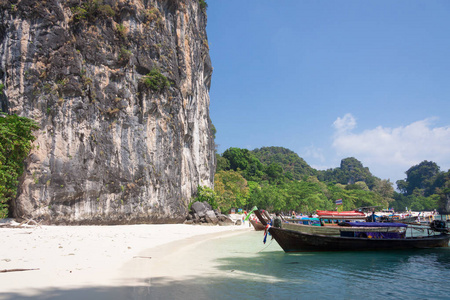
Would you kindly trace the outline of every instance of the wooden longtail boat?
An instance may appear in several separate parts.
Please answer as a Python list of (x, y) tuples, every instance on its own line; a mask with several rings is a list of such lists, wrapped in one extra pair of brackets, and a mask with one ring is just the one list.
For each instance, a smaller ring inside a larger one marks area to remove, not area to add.
[[(332, 211), (333, 212), (326, 211), (323, 217), (315, 218), (305, 218), (307, 217), (292, 219), (285, 219), (288, 222), (282, 223), (282, 228), (297, 231), (314, 234), (331, 235), (339, 236), (342, 231), (362, 231), (356, 227), (365, 226), (366, 228), (368, 223), (352, 223), (351, 227), (346, 227), (340, 226), (336, 223), (324, 223), (323, 220), (329, 221), (330, 220), (367, 220), (363, 213), (354, 214), (353, 212), (344, 212), (343, 217), (340, 213), (332, 215), (330, 214), (338, 212)], [(371, 232), (400, 232), (402, 227), (396, 226), (396, 224), (392, 224), (392, 226), (385, 226), (381, 227), (377, 226), (372, 226), (370, 229)]]
[[(341, 232), (341, 236), (333, 236), (318, 234), (313, 234), (292, 230), (280, 228), (270, 227), (268, 231), (285, 252), (299, 252), (322, 251), (351, 251), (374, 250), (420, 249), (442, 247), (447, 247), (450, 239), (450, 235), (448, 235), (448, 229), (445, 223), (441, 221), (441, 223), (431, 224), (430, 229), (442, 233), (438, 235), (411, 237), (406, 238), (398, 233), (396, 233), (399, 237), (390, 238), (388, 233), (386, 234), (387, 238), (371, 238), (371, 236), (377, 236), (377, 232), (370, 232), (371, 228), (369, 223), (365, 229), (359, 229), (359, 231), (347, 231)], [(262, 224), (267, 225), (258, 210), (254, 212), (260, 220)], [(379, 233), (380, 237), (384, 234)]]
[(286, 252), (332, 251), (350, 251), (373, 250), (385, 250), (408, 249), (444, 247), (448, 247), (450, 235), (444, 234), (420, 237), (394, 238), (390, 238), (382, 239), (374, 238), (331, 236), (305, 233), (297, 231), (289, 230), (280, 228), (270, 227), (269, 232), (282, 248)]

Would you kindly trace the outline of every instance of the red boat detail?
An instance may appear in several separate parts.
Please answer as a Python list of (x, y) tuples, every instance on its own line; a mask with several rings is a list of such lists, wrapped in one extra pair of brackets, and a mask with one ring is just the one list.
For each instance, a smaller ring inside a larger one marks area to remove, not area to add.
[(317, 210), (317, 215), (320, 217), (328, 216), (337, 217), (365, 217), (365, 215), (363, 212), (355, 211), (340, 211), (342, 212), (335, 211), (331, 211)]

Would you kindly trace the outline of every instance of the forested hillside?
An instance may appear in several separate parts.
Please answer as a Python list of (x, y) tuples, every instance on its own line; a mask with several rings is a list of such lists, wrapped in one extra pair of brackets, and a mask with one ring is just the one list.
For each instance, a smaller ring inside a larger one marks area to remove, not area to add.
[(294, 152), (288, 149), (281, 147), (264, 147), (259, 149), (255, 149), (251, 151), (259, 161), (265, 165), (277, 164), (281, 166), (283, 170), (283, 174), (286, 178), (296, 180), (300, 180), (303, 176), (307, 175), (312, 176), (316, 176), (318, 172), (307, 164), (307, 163)]
[(379, 209), (386, 208), (393, 208), (397, 211), (411, 210), (446, 210), (447, 198), (450, 192), (449, 172), (441, 172), (435, 163), (425, 161), (418, 165), (410, 168), (406, 173), (407, 177), (403, 180), (396, 181), (398, 192), (394, 190), (394, 184), (388, 180), (377, 178), (360, 161), (353, 157), (343, 159), (339, 167), (323, 171), (314, 169), (294, 152), (288, 149), (280, 147), (265, 147), (253, 150), (237, 148), (229, 148), (221, 155), (217, 154), (217, 167), (215, 177), (215, 191), (206, 188), (200, 189), (199, 196), (203, 200), (208, 199), (224, 211), (237, 207), (248, 209), (254, 206), (272, 211), (292, 211), (307, 213), (320, 209), (336, 210), (335, 200), (343, 199), (342, 209), (347, 210), (370, 206), (379, 206)]

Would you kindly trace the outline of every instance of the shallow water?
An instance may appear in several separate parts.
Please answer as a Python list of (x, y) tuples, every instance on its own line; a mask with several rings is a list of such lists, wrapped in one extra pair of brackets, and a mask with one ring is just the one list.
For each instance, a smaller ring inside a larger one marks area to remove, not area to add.
[(268, 240), (267, 245), (262, 244), (263, 234), (254, 230), (232, 237), (208, 240), (184, 251), (182, 255), (170, 262), (190, 271), (192, 275), (168, 282), (161, 278), (152, 279), (145, 293), (135, 293), (134, 298), (157, 299), (330, 299), (450, 299), (450, 285), (448, 281), (450, 274), (450, 248), (444, 248), (428, 250), (398, 251), (338, 252), (305, 253), (285, 254), (275, 241)]

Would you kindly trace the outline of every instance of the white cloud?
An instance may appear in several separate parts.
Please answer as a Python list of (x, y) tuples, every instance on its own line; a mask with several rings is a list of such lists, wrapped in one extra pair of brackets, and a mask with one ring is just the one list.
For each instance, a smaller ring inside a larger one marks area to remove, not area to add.
[(338, 135), (339, 134), (343, 134), (354, 129), (356, 126), (356, 120), (353, 116), (352, 114), (348, 113), (341, 119), (339, 116), (333, 124), (333, 126), (336, 130)]
[(352, 131), (356, 126), (355, 118), (350, 114), (346, 114), (343, 119), (339, 118), (332, 124), (336, 131), (333, 140), (333, 146), (339, 156), (343, 158), (352, 156), (361, 161), (364, 165), (369, 167), (371, 171), (375, 176), (394, 181), (405, 178), (405, 172), (411, 167), (425, 160), (432, 161), (436, 163), (440, 166), (442, 171), (446, 171), (450, 166), (450, 126), (442, 127), (433, 127), (434, 118), (424, 119), (405, 126), (395, 128), (391, 128), (379, 126), (373, 129), (366, 130), (360, 133), (353, 133)]

